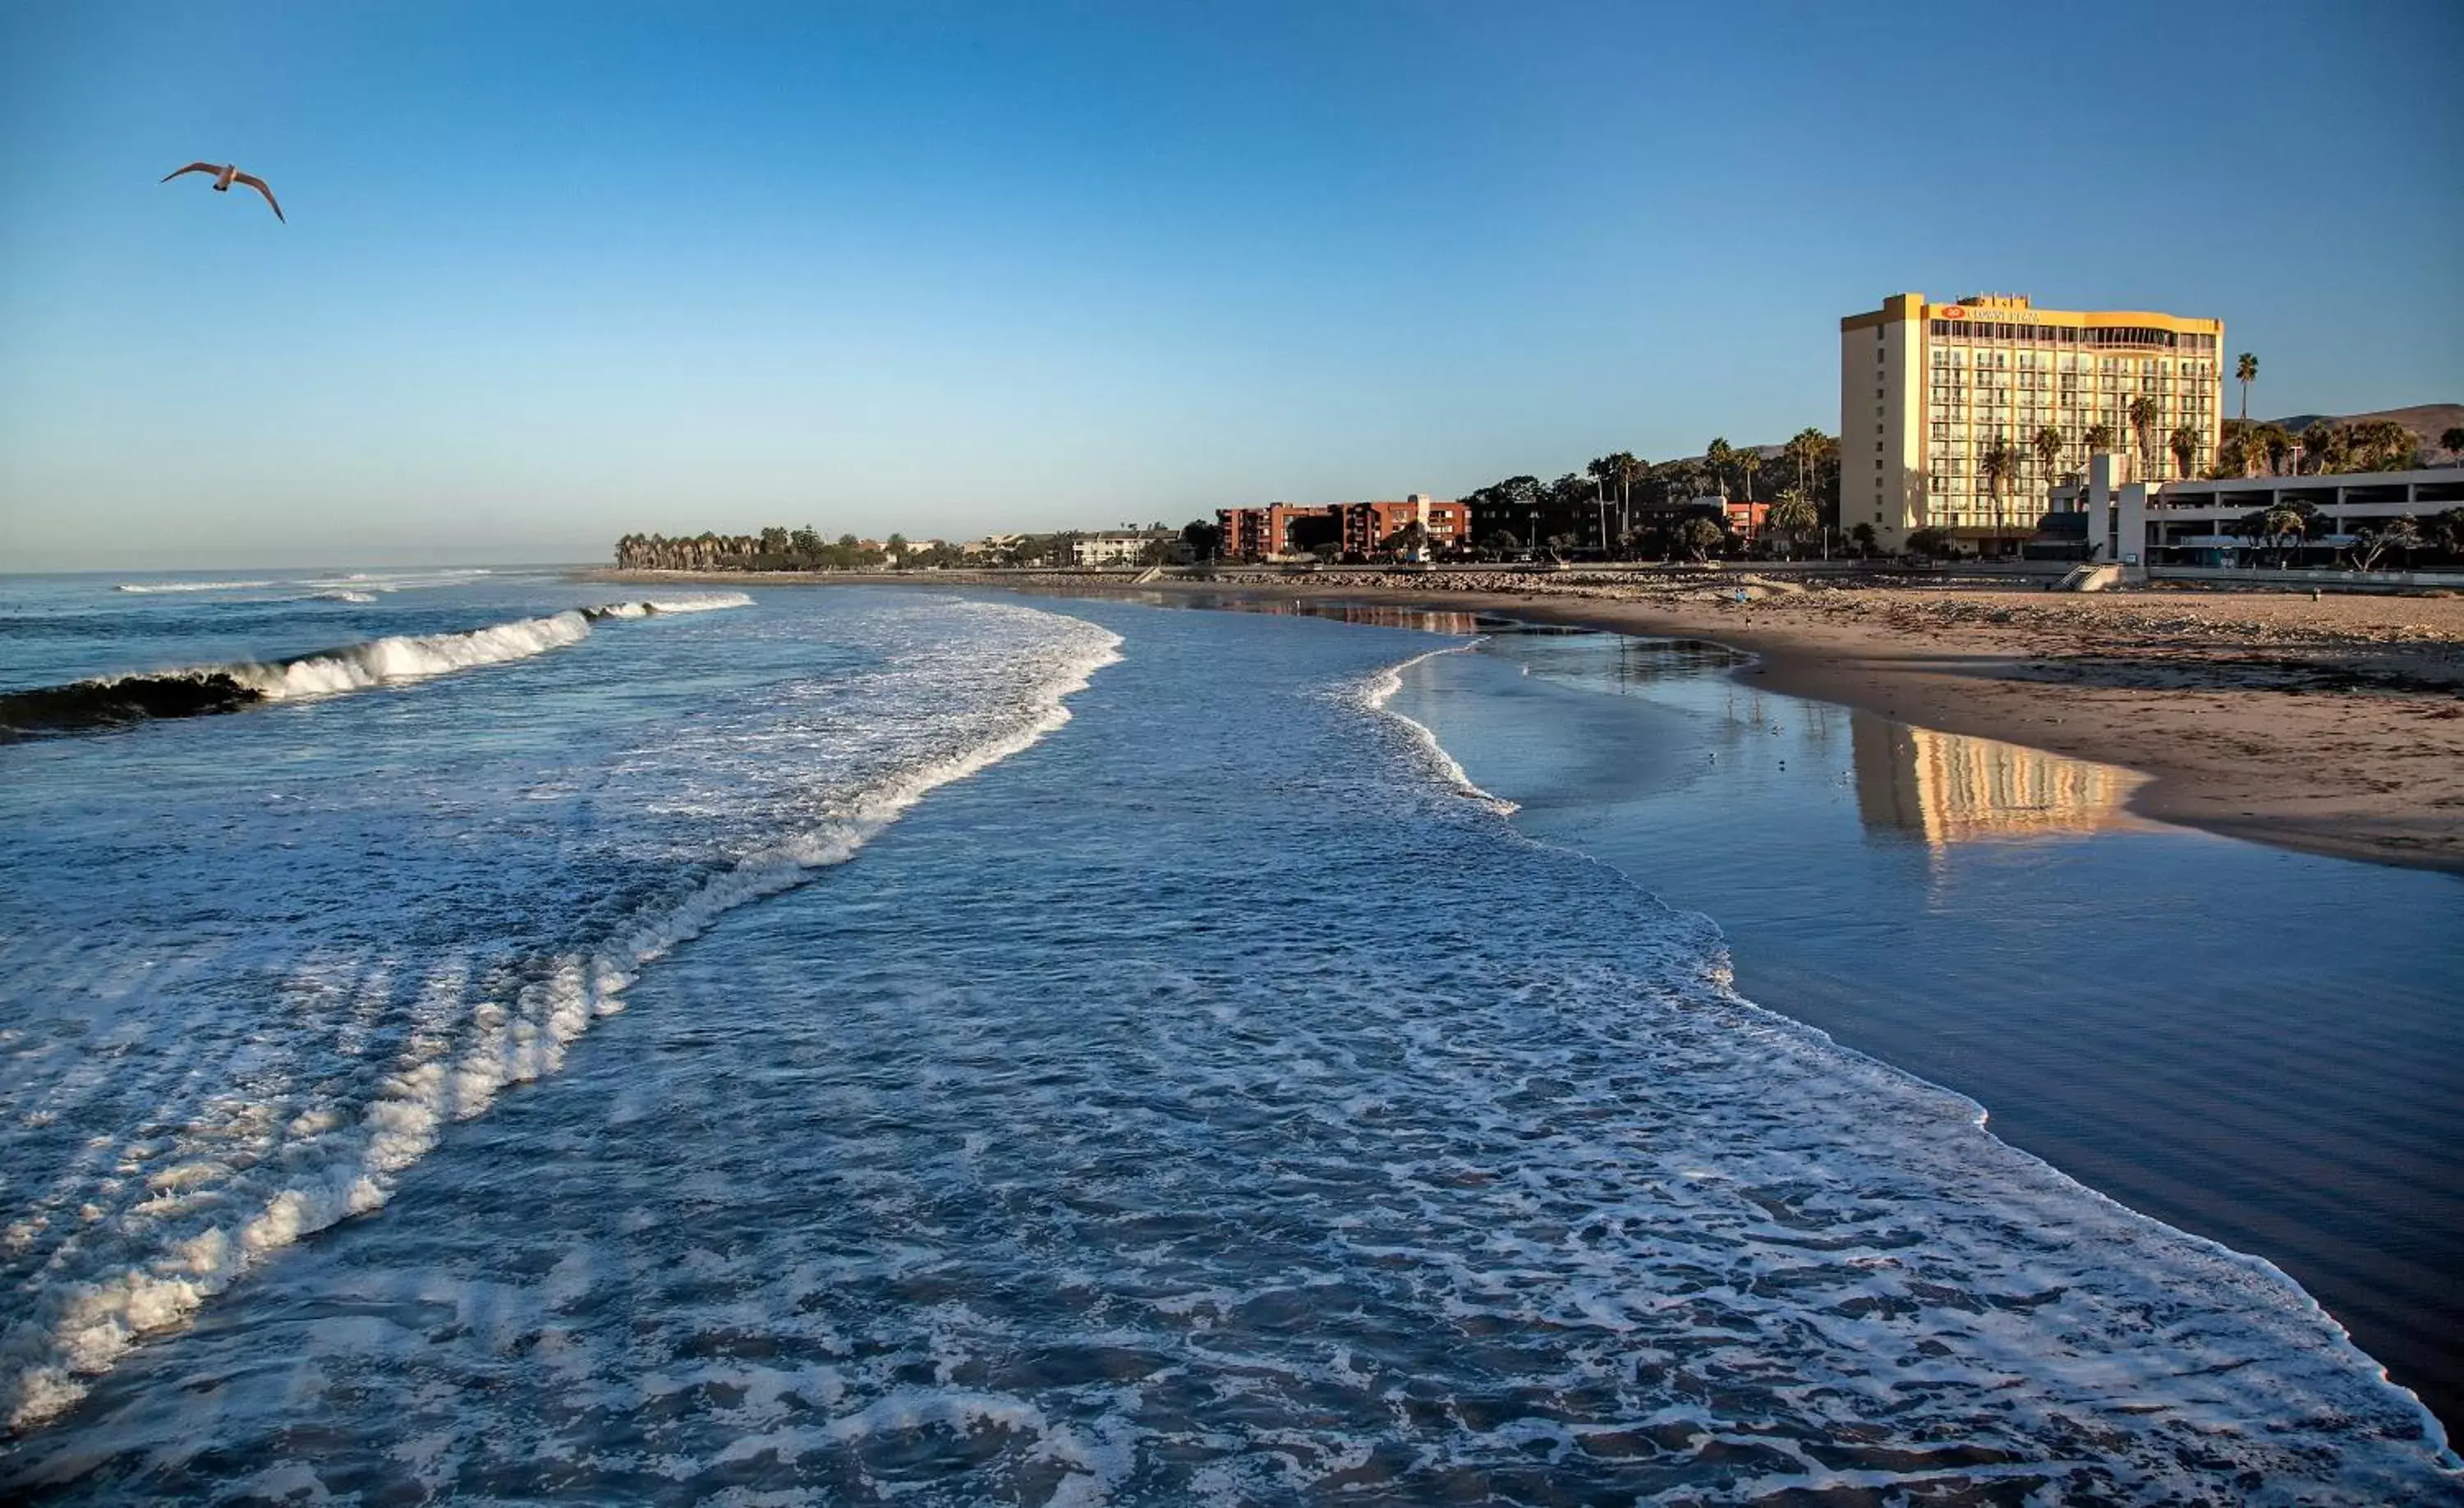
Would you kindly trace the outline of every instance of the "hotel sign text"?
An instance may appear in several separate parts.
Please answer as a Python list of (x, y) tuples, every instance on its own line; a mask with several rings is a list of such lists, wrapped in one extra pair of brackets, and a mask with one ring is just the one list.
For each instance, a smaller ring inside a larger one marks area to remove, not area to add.
[(1954, 305), (1938, 309), (1935, 313), (1940, 317), (1952, 320), (1972, 319), (2021, 324), (2035, 324), (2040, 322), (2036, 311), (2031, 310), (1982, 308), (1972, 309), (1963, 306)]

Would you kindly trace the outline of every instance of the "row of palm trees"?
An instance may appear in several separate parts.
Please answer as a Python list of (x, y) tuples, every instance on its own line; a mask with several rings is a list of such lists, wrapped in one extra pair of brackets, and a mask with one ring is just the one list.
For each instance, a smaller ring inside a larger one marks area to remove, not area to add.
[[(627, 534), (617, 540), (615, 556), (620, 569), (716, 570), (852, 569), (883, 560), (883, 553), (847, 534), (831, 542), (808, 526), (802, 529), (765, 528), (757, 535), (724, 535), (710, 532), (672, 538), (657, 534)], [(889, 544), (892, 554), (905, 552), (904, 537), (893, 535)]]
[[(2006, 499), (2023, 473), (2025, 457), (2033, 452), (2039, 474), (2050, 486), (2056, 479), (2077, 481), (2079, 469), (2057, 471), (2071, 443), (2058, 426), (2046, 424), (2030, 438), (2024, 449), (1999, 437), (1980, 455), (1980, 470), (1992, 499), (1995, 527), (2007, 527)], [(2160, 411), (2153, 398), (2144, 395), (2132, 398), (2124, 412), (2136, 437), (2143, 469), (2154, 470), (2150, 448)], [(2189, 425), (2178, 426), (2168, 438), (2168, 446), (2182, 476), (2189, 476), (2200, 444), (2200, 433)], [(2117, 437), (2113, 425), (2100, 421), (2083, 427), (2078, 440), (2083, 456), (2112, 449)]]
[[(2418, 463), (2419, 443), (2409, 429), (2392, 420), (2365, 420), (2344, 425), (2325, 420), (2315, 421), (2297, 435), (2278, 423), (2253, 425), (2249, 419), (2249, 389), (2259, 374), (2259, 361), (2254, 353), (2244, 352), (2236, 360), (2234, 377), (2242, 387), (2238, 423), (2230, 428), (2217, 458), (2216, 475), (2282, 474), (2281, 469), (2290, 463), (2296, 475), (2306, 465), (2314, 474), (2407, 469)], [(2464, 427), (2454, 427), (2440, 435), (2440, 448), (2453, 455), (2464, 456)]]
[[(1754, 475), (1768, 463), (1761, 448), (1733, 448), (1722, 436), (1710, 440), (1703, 458), (1715, 478), (1723, 481), (1731, 470), (1737, 475), (1745, 501), (1754, 502)], [(1824, 460), (1836, 452), (1837, 441), (1817, 428), (1808, 426), (1779, 448), (1784, 458), (1794, 465), (1797, 490), (1811, 494), (1815, 489), (1815, 475)]]
[(1634, 548), (1654, 528), (1701, 498), (1713, 495), (1757, 500), (1760, 472), (1777, 463), (1793, 469), (1794, 486), (1783, 492), (1802, 496), (1809, 511), (1819, 513), (1819, 500), (1835, 492), (1837, 470), (1837, 441), (1818, 429), (1807, 426), (1771, 455), (1760, 448), (1733, 448), (1723, 438), (1713, 438), (1702, 455), (1654, 464), (1625, 449), (1602, 455), (1550, 483), (1529, 475), (1511, 476), (1463, 494), (1477, 517), (1516, 519), (1512, 528), (1532, 549), (1546, 536), (1586, 535), (1588, 544), (1611, 551)]
[(726, 568), (750, 559), (761, 552), (761, 540), (756, 535), (723, 535), (706, 531), (698, 535), (671, 538), (662, 535), (627, 534), (616, 542), (616, 562), (619, 567), (634, 569), (702, 570)]
[[(2297, 475), (2305, 465), (2316, 474), (2408, 469), (2418, 462), (2419, 446), (2412, 432), (2393, 420), (2367, 420), (2347, 424), (2319, 420), (2296, 435), (2277, 424), (2252, 425), (2244, 418), (2231, 426), (2211, 474), (2275, 475), (2289, 463)], [(2006, 525), (2004, 499), (2021, 476), (2023, 452), (2006, 441), (1996, 440), (1980, 458), (1980, 469), (1992, 497), (1996, 528)], [(2068, 444), (2058, 427), (2046, 425), (2029, 442), (2042, 477), (2053, 482)], [(2166, 442), (2179, 477), (2192, 477), (2203, 436), (2187, 423), (2173, 429)], [(2138, 439), (2143, 468), (2153, 470), (2147, 444), (2158, 411), (2152, 398), (2134, 397), (2126, 413)], [(2081, 447), (2088, 455), (2111, 448), (2114, 439), (2112, 426), (2100, 422), (2082, 430)], [(2443, 449), (2464, 456), (2464, 427), (2455, 427), (2439, 437)], [(2255, 358), (2245, 352), (2237, 374), (2245, 383), (2256, 377)], [(2073, 469), (2062, 479), (2076, 481), (2079, 473)]]
[[(1778, 469), (1793, 479), (1768, 506), (1762, 527), (1786, 538), (1817, 533), (1825, 500), (1837, 494), (1839, 447), (1834, 437), (1809, 426), (1778, 448), (1739, 448), (1716, 436), (1701, 455), (1653, 464), (1625, 449), (1603, 455), (1550, 483), (1529, 474), (1508, 477), (1462, 494), (1488, 549), (1596, 548), (1612, 556), (1636, 556), (1661, 550), (1694, 548), (1676, 536), (1692, 517), (1724, 518), (1717, 506), (1701, 506), (1703, 499), (1742, 496), (1749, 502), (1762, 502), (1761, 472)], [(1725, 521), (1711, 525), (1726, 535)]]
[[(2343, 423), (2321, 419), (2297, 434), (2277, 424), (2229, 423), (2215, 475), (2310, 474), (2410, 469), (2418, 461), (2418, 437), (2394, 420), (2373, 419)], [(2464, 427), (2441, 436), (2443, 448), (2464, 454)]]

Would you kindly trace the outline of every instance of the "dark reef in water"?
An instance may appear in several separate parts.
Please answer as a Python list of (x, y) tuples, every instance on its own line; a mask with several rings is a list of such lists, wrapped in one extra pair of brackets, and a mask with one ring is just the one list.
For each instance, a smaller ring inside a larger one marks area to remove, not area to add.
[(179, 674), (82, 681), (64, 686), (0, 694), (0, 742), (12, 742), (44, 733), (67, 732), (121, 726), (148, 719), (209, 715), (233, 711), (264, 700), (263, 692), (245, 686), (228, 673)]

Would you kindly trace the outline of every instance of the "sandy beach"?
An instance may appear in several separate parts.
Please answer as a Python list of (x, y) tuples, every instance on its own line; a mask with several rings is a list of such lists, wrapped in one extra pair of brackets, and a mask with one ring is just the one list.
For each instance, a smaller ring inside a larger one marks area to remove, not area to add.
[[(692, 579), (736, 584), (990, 585), (1055, 593), (1214, 594), (1326, 599), (1476, 611), (1639, 634), (1705, 638), (1755, 652), (1760, 662), (1743, 672), (1773, 689), (1842, 704), (1930, 728), (2013, 742), (2140, 771), (2151, 777), (2132, 799), (2140, 815), (2299, 850), (2464, 873), (2464, 598), (2156, 590), (2087, 596), (1948, 584), (1847, 584), (1735, 571), (1531, 574), (1434, 572), (1408, 579), (1372, 571), (1326, 571), (1305, 578), (1226, 570), (1210, 579), (1166, 578), (1145, 585), (1065, 573), (758, 576), (723, 572)], [(682, 573), (605, 572), (602, 579), (673, 580)]]

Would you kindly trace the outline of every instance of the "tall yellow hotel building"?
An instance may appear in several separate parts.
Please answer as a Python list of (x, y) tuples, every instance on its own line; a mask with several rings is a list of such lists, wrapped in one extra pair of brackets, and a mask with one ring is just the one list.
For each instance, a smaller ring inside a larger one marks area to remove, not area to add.
[[(2157, 482), (2200, 474), (2213, 464), (2219, 444), (2224, 379), (2222, 322), (2146, 312), (2075, 312), (2035, 309), (2026, 296), (1980, 295), (1944, 304), (1906, 293), (1841, 321), (1841, 528), (1870, 524), (1883, 549), (1898, 550), (1917, 529), (1941, 529), (1966, 549), (2006, 554), (2034, 534), (2051, 485), (2085, 467), (2087, 431), (2099, 422), (2110, 426), (2125, 479)], [(2018, 463), (1996, 506), (1984, 460), (1997, 441), (2009, 445)], [(2062, 448), (2048, 474), (2035, 445), (2046, 427), (2058, 431)], [(2154, 401), (2155, 416), (2142, 430), (2130, 425), (2130, 402), (2143, 395)], [(2196, 441), (2188, 469), (2177, 464), (2170, 441), (2186, 426)]]

